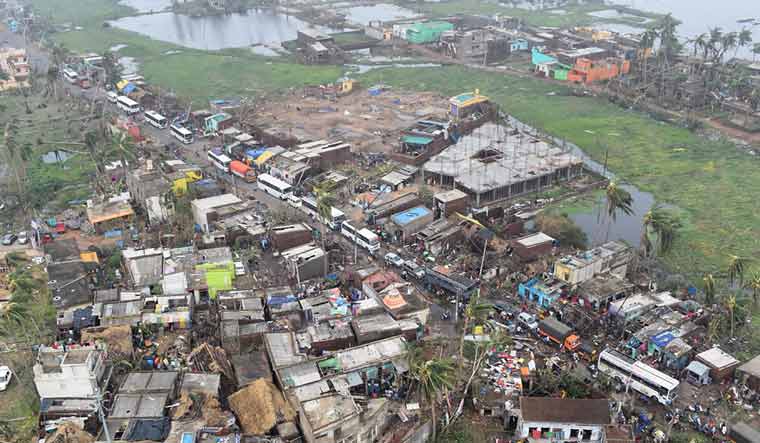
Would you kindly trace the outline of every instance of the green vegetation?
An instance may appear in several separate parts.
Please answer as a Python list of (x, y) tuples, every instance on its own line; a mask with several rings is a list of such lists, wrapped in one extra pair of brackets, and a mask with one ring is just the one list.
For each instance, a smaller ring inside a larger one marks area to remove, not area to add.
[(477, 0), (455, 0), (428, 4), (412, 8), (434, 16), (447, 16), (464, 13), (469, 14), (479, 14), (508, 16), (520, 19), (531, 25), (556, 27), (583, 26), (595, 23), (619, 23), (631, 25), (641, 25), (649, 19), (656, 18), (659, 15), (634, 10), (622, 9), (626, 14), (613, 18), (596, 17), (589, 14), (595, 12), (614, 9), (613, 7), (602, 4), (571, 4), (557, 8), (538, 10), (530, 10), (521, 8), (504, 6), (499, 3), (482, 2)]
[(724, 140), (712, 141), (698, 136), (685, 129), (657, 122), (645, 114), (624, 110), (602, 98), (573, 96), (567, 87), (533, 79), (473, 70), (458, 66), (414, 70), (391, 68), (374, 70), (361, 77), (365, 84), (384, 83), (403, 89), (433, 91), (448, 95), (476, 89), (489, 96), (507, 112), (527, 123), (581, 146), (592, 158), (602, 162), (609, 147), (608, 166), (621, 180), (629, 182), (654, 195), (658, 202), (674, 205), (681, 209), (683, 227), (669, 252), (664, 258), (674, 271), (695, 278), (705, 273), (724, 269), (728, 251), (741, 256), (750, 256), (760, 250), (760, 214), (756, 210), (756, 200), (750, 191), (760, 178), (760, 169), (754, 159)]
[(118, 0), (33, 0), (32, 3), (37, 13), (54, 21), (54, 23), (70, 23), (75, 26), (87, 27), (92, 25), (101, 26), (104, 21), (110, 20), (129, 15), (136, 11), (126, 6), (118, 4)]

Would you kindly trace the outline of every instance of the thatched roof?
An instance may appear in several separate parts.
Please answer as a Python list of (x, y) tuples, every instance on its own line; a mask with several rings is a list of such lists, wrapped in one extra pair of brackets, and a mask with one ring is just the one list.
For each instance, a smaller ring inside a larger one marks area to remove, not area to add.
[(45, 443), (94, 443), (96, 438), (72, 422), (62, 422), (57, 428), (55, 432), (51, 434), (45, 439)]
[(107, 344), (107, 349), (109, 354), (132, 358), (134, 349), (133, 347), (131, 327), (130, 325), (116, 325), (112, 326), (91, 327), (82, 330), (81, 335), (81, 343), (102, 341)]
[(266, 434), (279, 423), (295, 420), (295, 412), (287, 402), (280, 391), (269, 381), (262, 379), (258, 379), (230, 396), (228, 400), (231, 409), (236, 415), (245, 434), (259, 435)]

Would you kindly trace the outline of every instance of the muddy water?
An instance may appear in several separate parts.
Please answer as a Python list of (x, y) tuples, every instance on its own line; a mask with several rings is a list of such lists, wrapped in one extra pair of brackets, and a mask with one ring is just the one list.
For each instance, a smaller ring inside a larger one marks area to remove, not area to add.
[(347, 20), (355, 24), (366, 25), (371, 21), (379, 20), (382, 21), (390, 21), (411, 18), (415, 17), (419, 15), (415, 11), (395, 5), (382, 3), (370, 6), (359, 6), (347, 8), (343, 11), (346, 13)]
[(110, 22), (115, 27), (142, 34), (154, 39), (196, 49), (211, 50), (258, 45), (278, 45), (285, 41), (296, 39), (298, 30), (312, 28), (324, 33), (332, 32), (327, 28), (316, 27), (294, 17), (268, 10), (252, 10), (244, 14), (235, 14), (201, 17), (192, 17), (169, 12), (123, 18)]

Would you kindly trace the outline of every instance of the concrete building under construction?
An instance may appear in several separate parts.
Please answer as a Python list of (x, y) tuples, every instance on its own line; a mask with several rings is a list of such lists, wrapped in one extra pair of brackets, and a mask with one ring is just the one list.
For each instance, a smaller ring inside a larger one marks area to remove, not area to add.
[(561, 181), (565, 181), (580, 175), (583, 169), (583, 161), (568, 150), (554, 145), (520, 130), (494, 123), (486, 123), (425, 163), (423, 171), (425, 181), (462, 190), (469, 195), (473, 206), (478, 207), (547, 188)]

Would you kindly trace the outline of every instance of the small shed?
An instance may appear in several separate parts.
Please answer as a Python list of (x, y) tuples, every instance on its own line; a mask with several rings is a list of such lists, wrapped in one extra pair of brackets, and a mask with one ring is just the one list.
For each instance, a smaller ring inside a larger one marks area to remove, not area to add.
[(512, 243), (515, 253), (523, 260), (534, 260), (537, 258), (551, 253), (555, 242), (555, 239), (541, 232), (533, 234), (529, 235), (514, 240)]
[(464, 213), (467, 207), (468, 201), (468, 195), (459, 189), (453, 189), (448, 191), (437, 193), (434, 196), (434, 203), (436, 211), (443, 217), (448, 217), (458, 212)]
[(711, 384), (710, 372), (710, 368), (698, 361), (694, 359), (686, 368), (686, 377), (687, 381), (698, 386), (702, 385)]
[(434, 217), (432, 211), (423, 206), (418, 206), (395, 214), (391, 216), (391, 219), (396, 228), (395, 233), (399, 233), (402, 240), (406, 240), (421, 230), (433, 221)]
[(750, 388), (756, 390), (760, 389), (760, 354), (737, 368), (739, 375)]
[(732, 378), (735, 370), (740, 362), (735, 358), (716, 346), (708, 350), (696, 355), (695, 359), (707, 366), (710, 370), (710, 375), (713, 381), (718, 382)]

